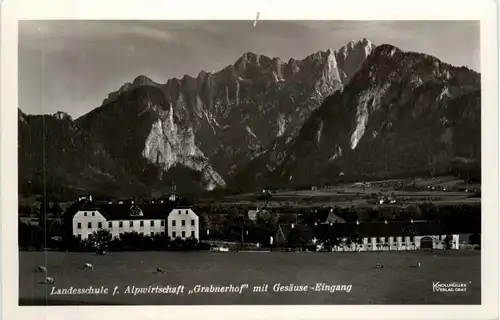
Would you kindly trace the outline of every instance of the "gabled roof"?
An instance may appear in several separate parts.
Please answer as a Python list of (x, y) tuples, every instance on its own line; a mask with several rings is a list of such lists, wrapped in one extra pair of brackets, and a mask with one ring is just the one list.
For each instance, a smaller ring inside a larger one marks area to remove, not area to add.
[(192, 209), (195, 213), (199, 215), (193, 207), (184, 205), (177, 201), (173, 202), (169, 201), (159, 201), (143, 203), (133, 203), (129, 201), (121, 201), (117, 203), (92, 202), (88, 201), (81, 206), (74, 213), (84, 210), (94, 210), (98, 211), (108, 220), (133, 220), (156, 219), (166, 219), (172, 210), (186, 208)]
[(327, 217), (325, 222), (328, 223), (345, 223), (346, 221), (346, 220), (340, 217), (334, 213), (334, 210), (330, 210), (330, 211)]
[(62, 214), (63, 219), (72, 219), (77, 212), (81, 210), (82, 207), (86, 204), (88, 200), (86, 199), (80, 199), (74, 203), (65, 211), (63, 215)]

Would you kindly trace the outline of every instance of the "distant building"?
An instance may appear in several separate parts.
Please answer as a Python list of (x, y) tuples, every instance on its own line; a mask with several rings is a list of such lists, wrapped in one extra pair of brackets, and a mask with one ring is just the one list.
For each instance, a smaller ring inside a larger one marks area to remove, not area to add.
[(263, 210), (258, 208), (256, 209), (252, 209), (248, 211), (247, 215), (248, 219), (252, 221), (256, 221), (257, 220), (259, 216), (265, 220), (269, 219), (270, 215), (271, 215), (269, 211), (267, 210)]
[(171, 210), (169, 214), (167, 219), (168, 223), (168, 227), (167, 231), (169, 237), (174, 238), (179, 237), (183, 239), (185, 238), (192, 237), (199, 239), (199, 216), (192, 207), (180, 207), (180, 206)]
[(68, 209), (64, 215), (64, 223), (66, 231), (66, 235), (73, 235), (82, 240), (88, 238), (90, 234), (100, 229), (109, 230), (113, 237), (119, 237), (128, 232), (136, 232), (148, 236), (153, 236), (156, 234), (166, 233), (172, 237), (178, 237), (185, 238), (193, 236), (199, 240), (199, 219), (193, 208), (183, 205), (179, 202), (177, 197), (171, 197), (167, 200), (152, 200), (138, 204), (130, 200), (125, 200), (101, 202), (96, 202), (90, 197), (81, 197)]
[(319, 242), (323, 242), (327, 239), (338, 239), (333, 250), (340, 251), (378, 251), (432, 249), (459, 249), (459, 234), (450, 234), (443, 224), (435, 221), (393, 222), (386, 222), (354, 223), (318, 224), (307, 228), (302, 225), (280, 225), (276, 233), (276, 243), (279, 245), (286, 245), (286, 239), (293, 228), (299, 228), (303, 231), (302, 235), (307, 243), (312, 242), (314, 238)]
[(302, 215), (301, 220), (301, 224), (310, 225), (324, 224), (339, 223), (344, 223), (347, 221), (336, 214), (336, 210), (333, 208), (320, 208), (322, 209), (317, 209), (313, 212), (309, 214)]
[(332, 207), (329, 212), (327, 217), (325, 223), (329, 224), (338, 223), (344, 223), (347, 221), (336, 214), (334, 209)]

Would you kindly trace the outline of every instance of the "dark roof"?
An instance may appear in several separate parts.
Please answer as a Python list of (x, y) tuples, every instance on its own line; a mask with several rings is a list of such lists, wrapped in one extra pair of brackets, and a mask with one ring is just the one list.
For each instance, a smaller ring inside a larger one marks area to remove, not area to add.
[[(360, 224), (352, 223), (320, 224), (312, 226), (297, 224), (293, 226), (302, 231), (305, 236), (311, 239), (314, 237), (321, 239), (325, 239), (329, 237), (343, 238), (356, 237), (379, 237), (404, 236), (445, 235), (449, 233), (444, 224), (438, 221), (404, 222), (391, 222), (381, 222), (360, 223)], [(278, 228), (276, 235), (277, 238), (282, 237), (287, 238), (291, 230), (291, 224), (285, 225), (281, 224)]]
[(72, 219), (77, 212), (86, 204), (88, 200), (86, 199), (81, 199), (72, 204), (64, 213), (62, 217), (65, 219)]
[(350, 237), (356, 235), (357, 230), (357, 225), (352, 223), (341, 223), (337, 224), (331, 224), (333, 225), (325, 224), (321, 224), (314, 227), (314, 233), (317, 237), (321, 239), (325, 239), (330, 236), (338, 238), (345, 238)]
[[(302, 235), (303, 235), (305, 239), (310, 240), (314, 238), (314, 232), (311, 228), (307, 226), (302, 224), (280, 224), (277, 229), (276, 236), (277, 240), (281, 240), (282, 238), (287, 239), (290, 233), (294, 228), (300, 231)], [(292, 226), (293, 225), (293, 229)]]
[(137, 204), (129, 202), (117, 203), (102, 203), (88, 202), (79, 209), (82, 210), (97, 210), (108, 220), (130, 220), (153, 219), (166, 219), (169, 213), (174, 209), (178, 209), (189, 208), (199, 215), (199, 214), (192, 206), (179, 205), (175, 202), (164, 201), (162, 204), (159, 200), (154, 203), (139, 203)]
[(316, 209), (314, 212), (308, 213), (301, 215), (301, 224), (313, 224), (316, 222), (321, 223), (326, 222), (330, 211), (330, 208), (324, 208), (320, 209)]
[(328, 214), (328, 215), (325, 221), (327, 223), (345, 223), (346, 221), (346, 220), (342, 218), (335, 214), (334, 210), (331, 210)]

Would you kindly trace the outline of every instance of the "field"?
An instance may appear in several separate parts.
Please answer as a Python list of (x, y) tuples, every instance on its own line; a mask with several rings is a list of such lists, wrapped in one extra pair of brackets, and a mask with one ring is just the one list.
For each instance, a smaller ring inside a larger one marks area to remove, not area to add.
[[(441, 177), (437, 178), (417, 179), (409, 181), (395, 180), (371, 181), (369, 186), (364, 185), (360, 182), (356, 183), (342, 184), (332, 187), (309, 190), (276, 191), (267, 199), (260, 199), (260, 193), (250, 193), (226, 197), (222, 203), (229, 205), (247, 205), (273, 207), (292, 206), (301, 207), (318, 206), (329, 207), (333, 206), (342, 207), (358, 206), (363, 207), (381, 206), (371, 197), (373, 194), (394, 195), (398, 201), (394, 204), (384, 204), (383, 206), (396, 206), (418, 204), (426, 202), (431, 202), (436, 205), (472, 204), (481, 202), (481, 197), (476, 195), (472, 190), (481, 188), (479, 184), (467, 184), (462, 180), (451, 177)], [(414, 183), (416, 190), (395, 187), (399, 181), (407, 185)]]
[[(77, 304), (104, 305), (108, 304), (125, 305), (135, 304), (144, 305), (200, 304), (204, 305), (231, 304), (472, 304), (481, 304), (481, 266), (480, 252), (412, 252), (326, 253), (250, 253), (170, 252), (112, 252), (105, 256), (98, 256), (92, 253), (36, 252), (20, 252), (19, 275), (19, 305), (58, 305)], [(317, 283), (353, 285), (350, 292), (273, 292), (275, 283), (313, 286)], [(179, 295), (159, 294), (145, 294), (133, 295), (124, 293), (127, 286), (146, 287), (150, 285), (172, 286), (185, 285), (185, 292)], [(232, 285), (248, 284), (250, 288), (240, 293), (207, 293), (187, 294), (188, 290), (197, 285)], [(99, 287), (103, 286), (109, 288), (108, 295), (50, 295), (52, 288), (67, 288), (71, 286), (76, 288)], [(434, 281), (467, 283), (467, 292), (433, 292), (432, 286)], [(55, 279), (55, 284), (43, 284), (44, 274), (33, 271), (37, 265), (47, 265), (49, 275)], [(252, 293), (253, 285), (269, 284), (268, 292)], [(95, 270), (83, 270), (83, 266), (87, 262), (93, 264)], [(120, 294), (112, 295), (114, 286), (119, 286)], [(165, 274), (156, 273), (158, 267), (165, 269)], [(385, 268), (374, 268), (378, 261)], [(422, 263), (420, 268), (412, 267), (418, 262)]]

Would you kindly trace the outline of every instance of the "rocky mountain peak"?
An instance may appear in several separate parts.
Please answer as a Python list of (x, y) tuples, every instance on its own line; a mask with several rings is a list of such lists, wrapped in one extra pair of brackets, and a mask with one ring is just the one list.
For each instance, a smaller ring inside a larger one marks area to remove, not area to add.
[(139, 85), (150, 84), (154, 82), (151, 79), (144, 75), (140, 75), (136, 77), (133, 82), (133, 85)]
[(59, 120), (67, 120), (72, 121), (72, 117), (67, 113), (65, 112), (59, 111), (54, 114), (53, 113), (53, 118), (54, 117)]
[(376, 47), (370, 40), (364, 38), (361, 40), (356, 42), (353, 40), (348, 43), (340, 48), (335, 54), (336, 60), (338, 65), (342, 71), (340, 73), (340, 77), (343, 85), (347, 84), (351, 78)]

